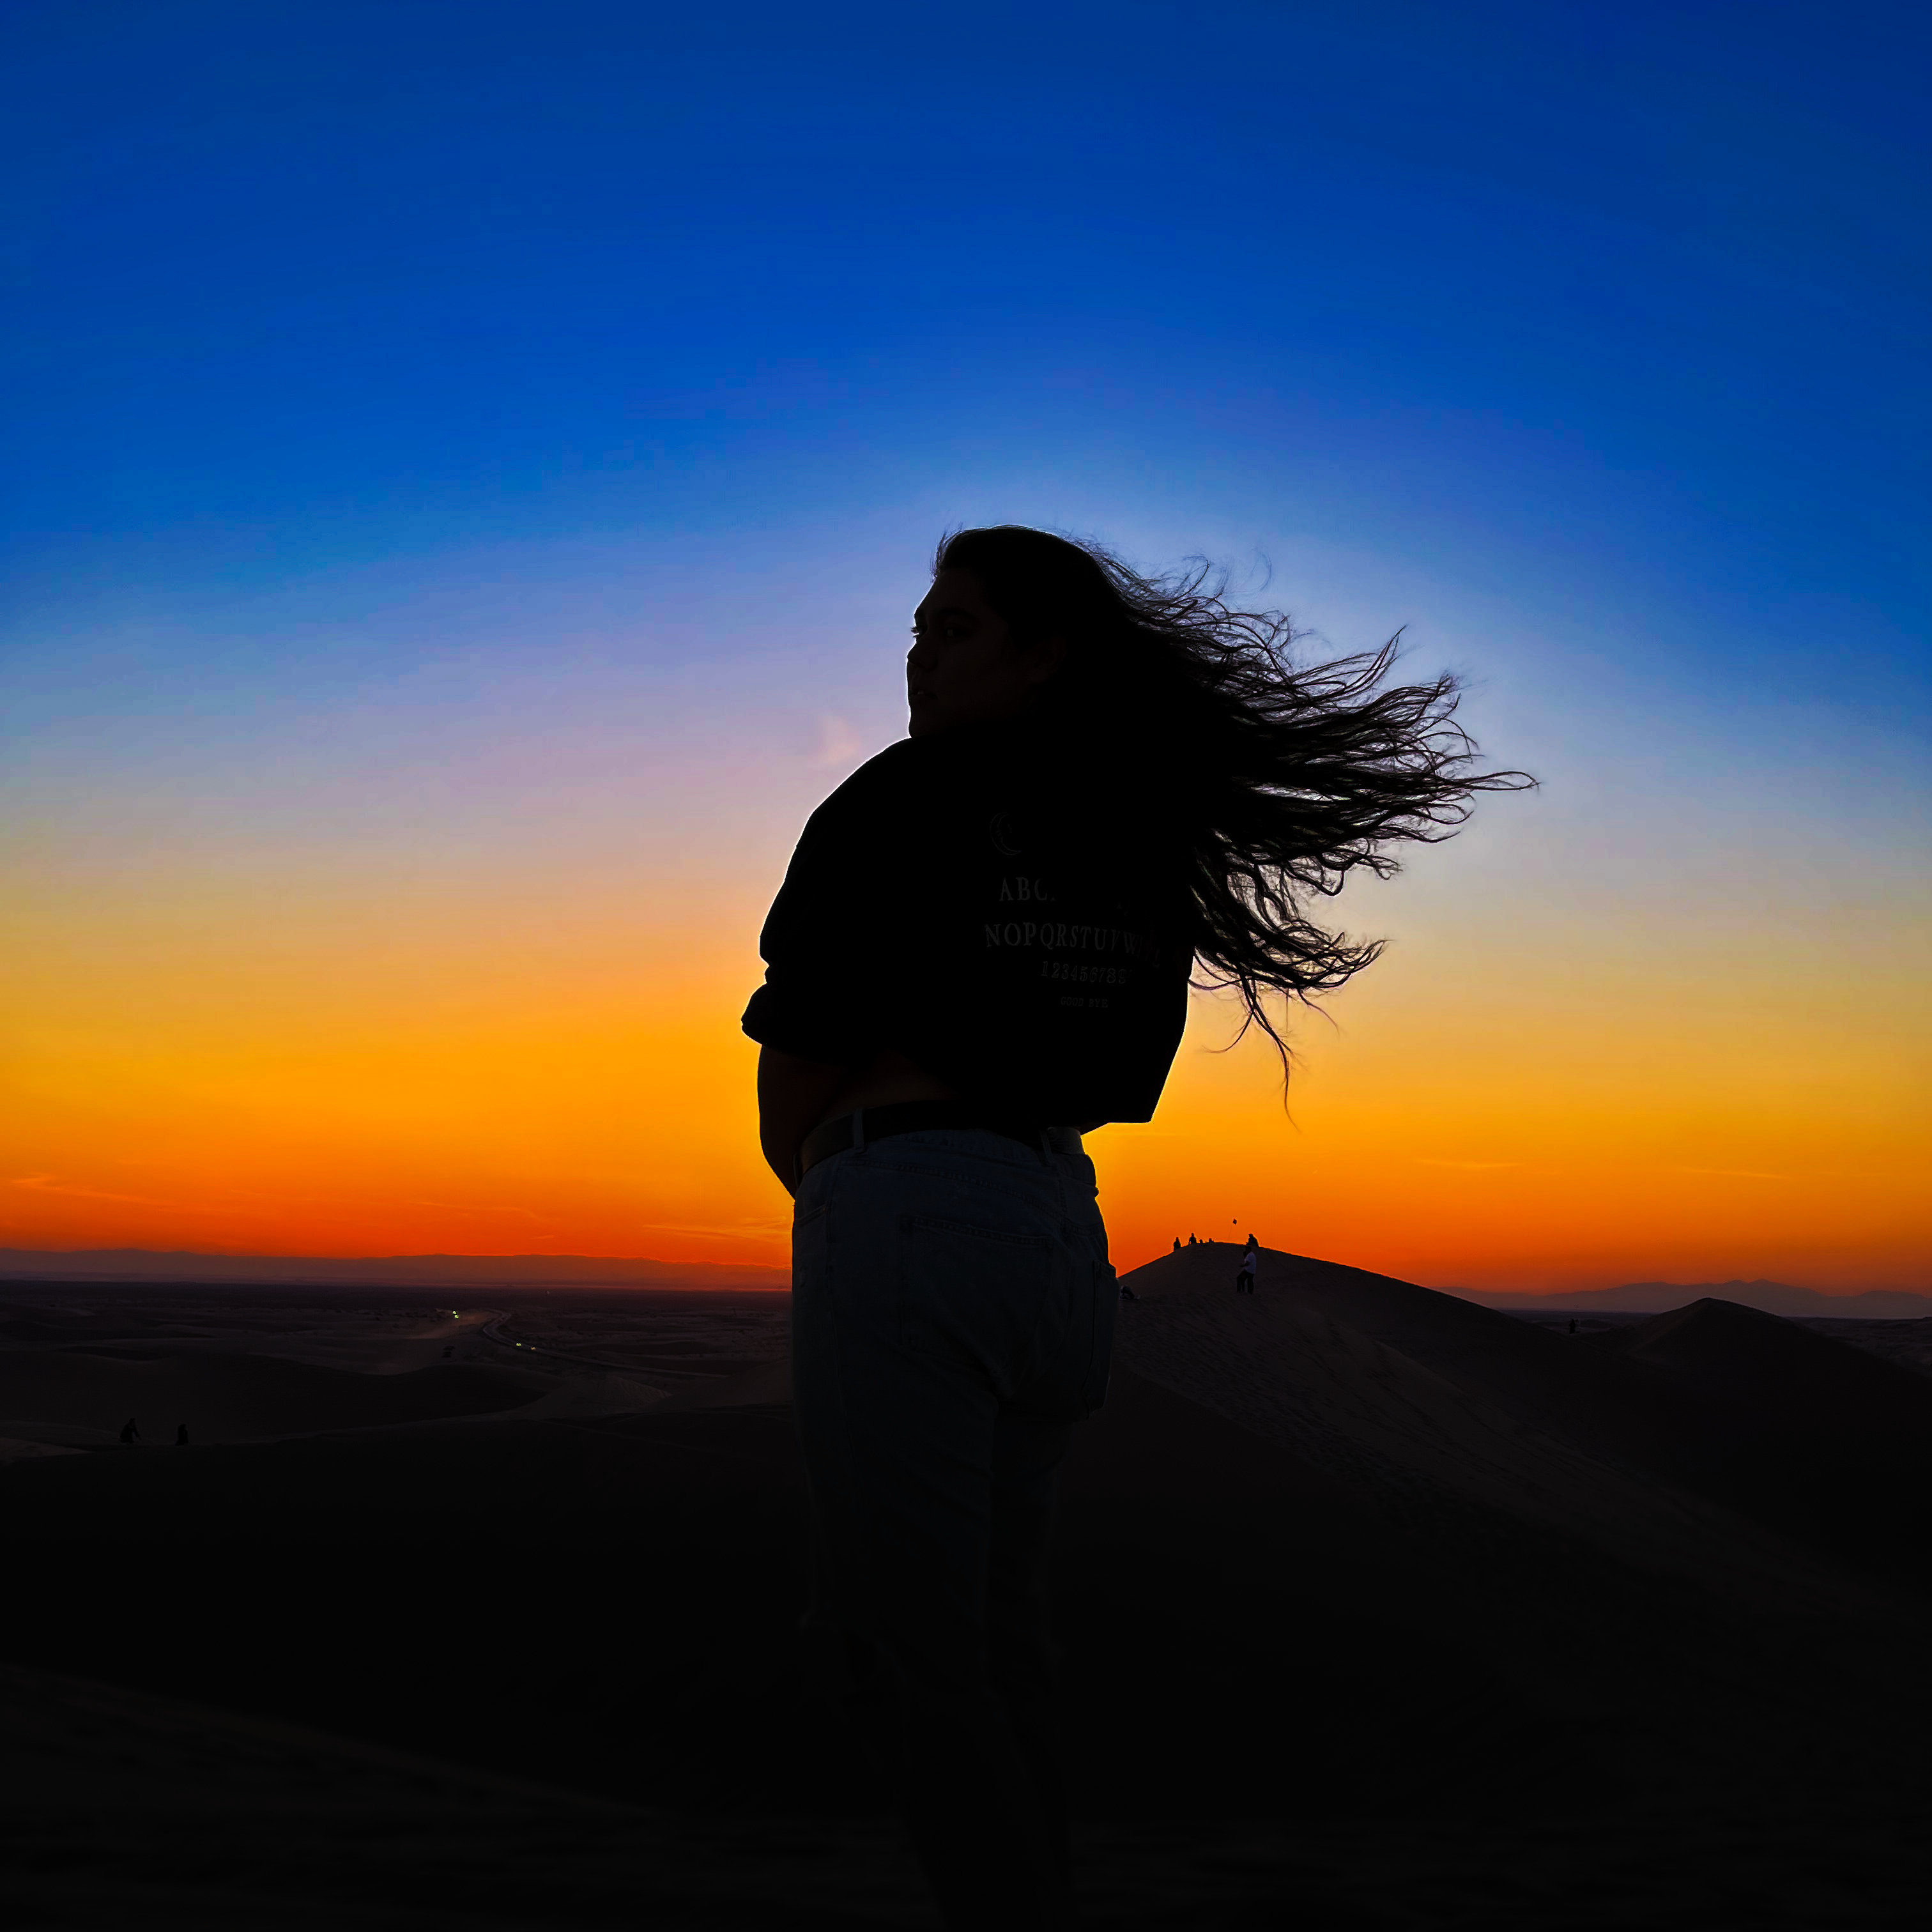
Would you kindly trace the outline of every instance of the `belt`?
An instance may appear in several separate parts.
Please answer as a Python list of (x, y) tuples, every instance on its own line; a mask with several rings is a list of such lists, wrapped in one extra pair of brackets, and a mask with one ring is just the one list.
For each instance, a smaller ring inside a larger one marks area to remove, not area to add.
[(1082, 1150), (1081, 1136), (1074, 1129), (994, 1118), (964, 1103), (956, 1102), (910, 1102), (860, 1109), (816, 1127), (803, 1141), (798, 1155), (799, 1175), (833, 1154), (896, 1135), (925, 1131), (975, 1130), (988, 1131), (1042, 1150), (1058, 1154), (1078, 1154)]

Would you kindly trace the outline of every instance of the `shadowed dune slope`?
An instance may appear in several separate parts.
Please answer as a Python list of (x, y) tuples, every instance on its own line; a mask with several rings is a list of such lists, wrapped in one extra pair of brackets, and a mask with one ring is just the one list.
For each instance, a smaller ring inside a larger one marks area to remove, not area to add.
[(1932, 1381), (1882, 1358), (1848, 1348), (1794, 1322), (1720, 1299), (1704, 1298), (1636, 1325), (1603, 1331), (1589, 1336), (1588, 1346), (1680, 1372), (1731, 1389), (1745, 1399), (1829, 1406), (1838, 1422), (1862, 1416), (1861, 1426), (1916, 1427), (1932, 1409)]
[(1122, 1306), (1117, 1359), (1326, 1468), (1350, 1476), (1378, 1510), (1424, 1525), (1447, 1496), (1523, 1526), (1584, 1539), (1622, 1562), (1691, 1576), (1751, 1596), (1778, 1579), (1809, 1603), (1841, 1568), (1916, 1590), (1932, 1584), (1932, 1504), (1918, 1473), (1932, 1463), (1932, 1381), (1773, 1317), (1708, 1300), (1614, 1336), (1568, 1336), (1450, 1296), (1354, 1269), (1263, 1250), (1253, 1297), (1232, 1292), (1239, 1249), (1219, 1244), (1166, 1256), (1124, 1278), (1138, 1299)]
[(791, 1366), (788, 1356), (675, 1391), (660, 1405), (666, 1413), (746, 1407), (770, 1404), (789, 1405), (791, 1399)]
[[(747, 1735), (783, 1730), (796, 1660), (794, 1625), (802, 1601), (802, 1505), (789, 1413), (782, 1408), (652, 1419), (650, 1411), (594, 1421), (476, 1418), (153, 1454), (67, 1456), (0, 1468), (0, 1507), (20, 1588), (0, 1599), (0, 1647), (15, 1660), (307, 1723), (506, 1771), (621, 1795), (705, 1796), (713, 1725), (734, 1760)], [(70, 1472), (52, 1484), (16, 1480), (27, 1467)]]
[(160, 1354), (158, 1343), (154, 1360), (133, 1360), (70, 1351), (0, 1352), (0, 1433), (9, 1423), (50, 1424), (110, 1434), (133, 1415), (148, 1442), (171, 1439), (176, 1424), (185, 1420), (196, 1443), (256, 1441), (328, 1430), (356, 1429), (500, 1412), (525, 1404), (544, 1384), (516, 1371), (460, 1364), (440, 1364), (400, 1374), (370, 1374), (258, 1354), (191, 1352)]
[[(1849, 1352), (1807, 1335), (1802, 1358), (1748, 1324), (1730, 1370), (1724, 1312), (1658, 1325), (1637, 1348), (1601, 1348), (1386, 1278), (1269, 1254), (1256, 1297), (1234, 1297), (1226, 1247), (1172, 1257), (1134, 1275), (1108, 1404), (1076, 1437), (1066, 1468), (1054, 1595), (1066, 1662), (1070, 1766), (1076, 1810), (1113, 1838), (1118, 1924), (1246, 1925), (1236, 1893), (1292, 1898), (1316, 1868), (1374, 1906), (1336, 1925), (1825, 1927), (1911, 1922), (1867, 1903), (1914, 1894), (1923, 1732), (1932, 1719), (1925, 1612), (1858, 1547), (1838, 1550), (1744, 1506), (1756, 1492), (1712, 1441), (1802, 1409)], [(0, 1597), (0, 1650), (16, 1661), (710, 1820), (878, 1816), (892, 1794), (829, 1717), (814, 1653), (800, 1634), (809, 1534), (782, 1362), (628, 1413), (482, 1414), (167, 1452), (39, 1458), (0, 1467), (0, 1507), (15, 1586)], [(553, 1891), (478, 1891), (410, 1892), (412, 1859), (346, 1863), (408, 1923), (635, 1922), (634, 1892), (568, 1905), (569, 1870), (527, 1837), (520, 1867)], [(428, 1861), (491, 1858), (438, 1797), (398, 1810), (395, 1830)], [(260, 1868), (294, 1896), (329, 1859), (326, 1831), (277, 1828)], [(124, 1786), (112, 1713), (80, 1736), (72, 1790)], [(212, 1780), (208, 1816), (239, 1783), (233, 1738), (179, 1746), (177, 1775)], [(137, 1817), (115, 1842), (126, 1868), (202, 1884)], [(1226, 1897), (1194, 1916), (1136, 1918), (1133, 1892), (1160, 1856), (1174, 1898)], [(1216, 1865), (1210, 1837), (1234, 1817), (1274, 1845)], [(61, 1843), (103, 1843), (110, 1814), (74, 1799)], [(1456, 1864), (1425, 1905), (1397, 1866), (1425, 1856)], [(1753, 1348), (1784, 1378), (1744, 1400)], [(825, 1872), (855, 1855), (826, 1824)], [(300, 1370), (270, 1358), (229, 1358), (250, 1373)], [(343, 1377), (393, 1391), (418, 1376)], [(803, 1898), (803, 1853), (782, 1884)]]
[(709, 1832), (644, 1810), (311, 1730), (86, 1680), (0, 1666), (0, 1924), (102, 1932), (460, 1932), (460, 1928), (650, 1927), (651, 1932), (857, 1932), (884, 1923), (925, 1924), (918, 1875), (887, 1826), (785, 1834), (726, 1824)]
[[(1079, 1789), (1089, 1807), (1156, 1814), (1429, 1804), (1478, 1766), (1483, 1802), (1557, 1788), (1583, 1799), (1745, 1763), (1826, 1761), (1880, 1670), (1900, 1720), (1920, 1697), (1912, 1669), (1891, 1666), (1922, 1634), (1894, 1604), (1681, 1496), (1662, 1499), (1572, 1457), (1561, 1480), (1538, 1466), (1535, 1444), (1435, 1376), (1351, 1343), (1330, 1351), (1330, 1421), (1298, 1447), (1126, 1367), (1069, 1457), (1056, 1574)], [(297, 1720), (625, 1798), (718, 1805), (862, 1809), (884, 1797), (814, 1706), (796, 1624), (806, 1590), (804, 1493), (790, 1422), (772, 1364), (740, 1382), (739, 1406), (587, 1418), (473, 1419), (164, 1454), (56, 1458), (0, 1470), (0, 1506), (25, 1590), (0, 1610), (7, 1653), (20, 1660)], [(1565, 1485), (1602, 1516), (1594, 1532), (1561, 1520)]]

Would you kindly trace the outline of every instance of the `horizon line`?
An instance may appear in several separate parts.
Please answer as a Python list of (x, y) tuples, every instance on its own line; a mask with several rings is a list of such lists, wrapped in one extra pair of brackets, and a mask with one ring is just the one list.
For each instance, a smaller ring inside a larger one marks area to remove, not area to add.
[[(466, 1253), (444, 1250), (346, 1255), (124, 1246), (48, 1249), (0, 1246), (0, 1280), (34, 1278), (8, 1263), (137, 1258), (146, 1262), (219, 1263), (226, 1268), (256, 1263), (358, 1270), (430, 1264), (480, 1268), (516, 1266), (529, 1281), (542, 1268), (604, 1268), (628, 1270), (790, 1276), (789, 1264), (765, 1262), (672, 1261), (652, 1256), (532, 1252)], [(1628, 1280), (1596, 1288), (1504, 1288), (1457, 1285), (1442, 1286), (1430, 1291), (1460, 1297), (1502, 1299), (1514, 1302), (1567, 1300), (1632, 1289), (1778, 1288), (1835, 1300), (1875, 1294), (1932, 1299), (1932, 1289), (1891, 1288), (1822, 1288), (1768, 1278), (1731, 1276), (1720, 1281)], [(104, 1273), (94, 1277), (105, 1282), (112, 1276)]]

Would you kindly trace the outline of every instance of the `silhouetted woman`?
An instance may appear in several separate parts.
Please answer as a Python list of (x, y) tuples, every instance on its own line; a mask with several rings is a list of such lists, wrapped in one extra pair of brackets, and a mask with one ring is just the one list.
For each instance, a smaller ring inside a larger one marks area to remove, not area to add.
[(1478, 790), (1523, 781), (1472, 770), (1474, 747), (1454, 722), (1454, 681), (1384, 689), (1394, 648), (1308, 668), (1293, 663), (1286, 620), (1229, 609), (1200, 572), (1174, 580), (1144, 579), (1096, 547), (1012, 526), (959, 532), (942, 544), (907, 659), (910, 734), (856, 771), (810, 818), (760, 940), (769, 971), (743, 1022), (758, 1042), (760, 1137), (766, 1160), (795, 1198), (794, 1328), (796, 1408), (815, 1509), (818, 1579), (808, 1625), (827, 1634), (848, 1666), (847, 1705), (886, 1750), (914, 1840), (949, 1928), (1018, 1929), (1057, 1922), (1068, 1882), (1043, 1580), (1055, 1474), (1070, 1432), (1103, 1400), (1117, 1298), (1084, 1131), (1151, 1118), (1181, 1034), (1196, 963), (1282, 1047), (1263, 1000), (1332, 991), (1372, 962), (1380, 948), (1327, 930), (1309, 912), (1358, 866), (1386, 876), (1398, 844), (1448, 836)]

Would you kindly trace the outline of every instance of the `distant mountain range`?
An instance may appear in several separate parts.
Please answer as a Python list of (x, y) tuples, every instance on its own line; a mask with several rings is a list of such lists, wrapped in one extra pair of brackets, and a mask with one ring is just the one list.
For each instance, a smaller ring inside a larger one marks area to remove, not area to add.
[(316, 1284), (424, 1286), (609, 1286), (782, 1290), (789, 1288), (790, 1270), (786, 1268), (542, 1254), (506, 1256), (417, 1255), (363, 1258), (244, 1256), (129, 1249), (55, 1252), (0, 1248), (0, 1280), (257, 1284)]
[(1706, 1298), (1728, 1301), (1782, 1316), (1898, 1318), (1932, 1318), (1932, 1296), (1903, 1291), (1880, 1290), (1836, 1295), (1770, 1280), (1733, 1281), (1688, 1284), (1657, 1282), (1628, 1283), (1607, 1288), (1556, 1294), (1515, 1294), (1456, 1287), (1441, 1291), (1491, 1307), (1507, 1311), (1553, 1310), (1577, 1314), (1598, 1312), (1659, 1312), (1674, 1310)]

